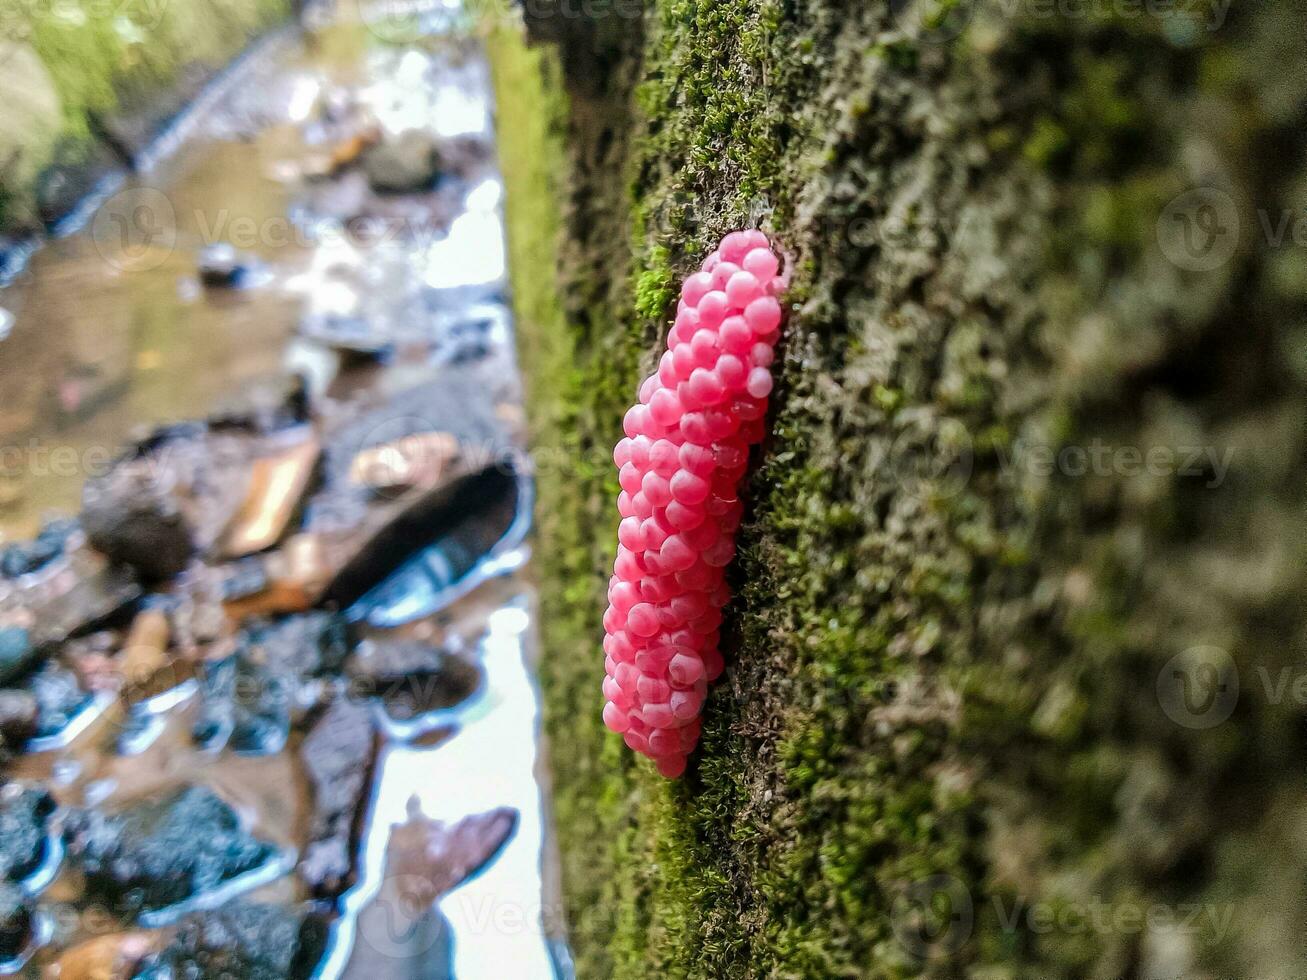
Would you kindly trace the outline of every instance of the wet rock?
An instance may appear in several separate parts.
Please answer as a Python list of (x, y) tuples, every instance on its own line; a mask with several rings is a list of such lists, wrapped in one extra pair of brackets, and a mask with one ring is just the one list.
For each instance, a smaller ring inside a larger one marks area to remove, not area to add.
[(0, 882), (0, 966), (18, 961), (34, 941), (35, 927), (34, 911), (30, 903), (19, 889), (11, 884)]
[(379, 746), (379, 740), (368, 707), (342, 698), (332, 703), (313, 726), (301, 746), (300, 754), (313, 790), (313, 809), (308, 839), (297, 870), (315, 896), (335, 898), (354, 883), (359, 833)]
[(307, 380), (303, 374), (278, 374), (250, 379), (243, 383), (239, 392), (220, 401), (209, 419), (210, 428), (234, 428), (266, 433), (306, 423), (310, 420), (312, 399)]
[(58, 956), (50, 973), (57, 980), (130, 980), (144, 959), (158, 948), (160, 940), (158, 934), (139, 931), (133, 931), (99, 936), (76, 945)]
[(202, 704), (199, 715), (192, 727), (192, 740), (204, 751), (217, 751), (227, 746), (240, 753), (252, 755), (271, 755), (284, 748), (291, 726), (290, 702), (294, 695), (291, 679), (254, 668), (242, 661), (238, 653), (206, 665), (201, 683)]
[(332, 313), (311, 313), (302, 318), (298, 328), (301, 335), (315, 342), (356, 359), (380, 360), (391, 354), (394, 348), (394, 338), (381, 325), (373, 324), (367, 317)]
[[(474, 583), (484, 560), (507, 553), (518, 544), (529, 526), (530, 488), (527, 479), (495, 466), (461, 478), (417, 506), (412, 524), (407, 514), (369, 544), (333, 580), (324, 597), (378, 628), (394, 628), (441, 609), (469, 585)], [(397, 566), (391, 563), (397, 558), (407, 559)]]
[(213, 288), (233, 288), (247, 284), (255, 264), (251, 258), (242, 254), (233, 246), (227, 243), (214, 243), (203, 247), (198, 258), (198, 269), (200, 280), (205, 286)]
[(324, 955), (328, 933), (328, 922), (317, 912), (251, 903), (236, 903), (216, 911), (185, 918), (167, 947), (144, 963), (134, 976), (139, 980), (308, 980)]
[(313, 612), (268, 623), (247, 626), (242, 657), (247, 663), (259, 665), (275, 673), (289, 673), (301, 679), (339, 671), (354, 646), (347, 621), (337, 614), (326, 612)]
[(88, 708), (94, 696), (83, 688), (76, 672), (55, 663), (50, 663), (30, 677), (26, 685), (37, 705), (37, 723), (35, 737), (43, 738), (56, 736), (63, 732), (76, 717)]
[(43, 789), (10, 782), (0, 790), (0, 876), (10, 882), (20, 882), (32, 876), (47, 859), (49, 821), (56, 808), (54, 799)]
[(11, 753), (19, 751), (26, 742), (36, 734), (37, 728), (39, 707), (37, 699), (30, 691), (13, 689), (0, 690), (0, 749)]
[(346, 664), (346, 671), (351, 679), (351, 692), (380, 698), (393, 718), (409, 719), (434, 710), (452, 707), (469, 697), (480, 685), (482, 675), (475, 665), (456, 653), (421, 641), (397, 639), (369, 639), (361, 642)]
[(28, 630), (20, 627), (10, 626), (0, 626), (0, 684), (9, 683), (30, 671), (35, 661), (36, 652)]
[[(321, 600), (346, 610), (365, 597), (370, 599), (363, 604), (407, 604), (411, 611), (404, 622), (425, 614), (439, 605), (439, 592), (462, 578), (503, 539), (515, 521), (522, 498), (518, 476), (491, 465), (475, 473), (456, 475), (433, 488), (415, 488), (394, 499), (365, 506), (361, 517), (327, 547), (328, 565), (335, 570)], [(334, 505), (349, 504), (343, 493), (330, 502)], [(398, 582), (411, 564), (414, 575), (404, 582)]]
[(209, 552), (230, 524), (248, 491), (254, 460), (275, 448), (251, 428), (236, 426), (215, 428), (203, 423), (186, 423), (160, 428), (138, 439), (105, 474), (89, 480), (83, 493), (83, 521), (92, 544), (116, 560), (136, 569), (144, 579), (164, 580), (185, 568), (193, 554)]
[(396, 494), (410, 489), (438, 485), (462, 453), (462, 448), (453, 436), (445, 432), (430, 432), (416, 434), (360, 451), (351, 464), (350, 480), (384, 494)]
[(363, 165), (370, 187), (378, 193), (414, 193), (432, 188), (440, 174), (441, 160), (437, 142), (430, 133), (420, 130), (407, 130), (370, 148), (363, 158)]
[(492, 142), (482, 136), (473, 133), (442, 139), (438, 145), (440, 164), (443, 171), (463, 179), (472, 179), (494, 161), (494, 150)]
[(192, 734), (199, 745), (215, 750), (227, 741), (235, 751), (262, 755), (281, 750), (292, 723), (318, 700), (309, 690), (312, 679), (338, 672), (354, 644), (346, 620), (332, 613), (317, 612), (289, 617), (278, 622), (250, 624), (238, 638), (236, 652), (224, 660), (206, 665), (202, 687), (204, 708)]
[(452, 976), (452, 950), (448, 924), (433, 906), (435, 902), (488, 864), (516, 830), (518, 815), (515, 809), (502, 808), (468, 817), (450, 826), (423, 816), (416, 798), (410, 800), (407, 822), (393, 827), (386, 851), (383, 883), (375, 896), (359, 913), (354, 947), (342, 975), (343, 980), (442, 980)]
[(204, 897), (241, 876), (272, 867), (281, 857), (276, 847), (249, 834), (234, 810), (206, 787), (188, 786), (166, 795), (142, 801), (117, 814), (108, 815), (95, 810), (77, 810), (70, 814), (64, 828), (70, 859), (83, 870), (88, 896), (105, 902), (114, 912), (127, 918), (163, 911), (160, 921), (180, 903)]
[(57, 519), (44, 522), (35, 539), (29, 542), (18, 542), (7, 545), (0, 550), (0, 576), (11, 578), (33, 573), (45, 567), (63, 554), (71, 538), (80, 529), (76, 519)]
[(161, 483), (150, 459), (138, 458), (114, 465), (106, 475), (89, 479), (84, 487), (82, 521), (91, 544), (113, 561), (132, 567), (144, 580), (165, 582), (184, 570), (198, 549), (190, 523), (167, 488)]
[(54, 647), (64, 644), (71, 638), (116, 625), (129, 616), (143, 594), (142, 588), (127, 568), (109, 567), (104, 556), (86, 547), (80, 547), (69, 553), (67, 564), (47, 581), (17, 590), (13, 598), (15, 620), (28, 628), (37, 663)]

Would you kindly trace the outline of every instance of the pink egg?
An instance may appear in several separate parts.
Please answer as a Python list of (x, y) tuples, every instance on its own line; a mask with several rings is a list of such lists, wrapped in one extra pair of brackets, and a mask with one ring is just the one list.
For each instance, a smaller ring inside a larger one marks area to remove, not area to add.
[(714, 373), (702, 367), (698, 367), (692, 373), (688, 383), (691, 392), (695, 398), (706, 405), (716, 405), (726, 398), (726, 388), (719, 377)]
[[(649, 411), (652, 418), (662, 426), (670, 426), (676, 423), (683, 412), (683, 409), (674, 392), (660, 386), (653, 393), (649, 403)], [(656, 382), (657, 378), (651, 379)]]
[(701, 272), (690, 276), (685, 282), (682, 289), (682, 297), (685, 302), (692, 307), (697, 306), (702, 299), (712, 288), (712, 277), (710, 273)]
[(629, 631), (639, 637), (651, 637), (658, 632), (658, 621), (656, 611), (653, 606), (647, 603), (640, 603), (631, 609), (627, 616), (627, 624)]
[(685, 470), (677, 470), (671, 478), (669, 485), (670, 491), (675, 501), (688, 506), (700, 505), (707, 497), (711, 488), (709, 481), (698, 475)]
[(640, 470), (644, 470), (648, 465), (649, 453), (653, 443), (647, 435), (641, 434), (631, 440), (630, 455), (630, 462)]
[(632, 508), (634, 516), (645, 519), (651, 516), (655, 506), (648, 499), (644, 493), (641, 491), (632, 495)]
[(743, 360), (733, 354), (723, 354), (718, 358), (715, 368), (716, 373), (728, 390), (734, 392), (742, 388), (747, 374), (747, 369)]
[(658, 376), (660, 381), (665, 388), (674, 390), (680, 379), (675, 367), (673, 353), (669, 350), (663, 354), (659, 365)]
[[(701, 328), (715, 329), (722, 324), (729, 310), (729, 301), (725, 293), (717, 289), (705, 295), (697, 308), (700, 318)], [(751, 323), (751, 329), (755, 329)]]
[(724, 239), (720, 247), (720, 253), (724, 261), (737, 263), (743, 260), (750, 248), (750, 238), (748, 232), (741, 231), (728, 234)]
[(755, 335), (761, 336), (769, 333), (779, 325), (782, 315), (780, 305), (774, 297), (764, 297), (755, 300), (748, 305), (744, 313), (744, 318)]
[(649, 464), (657, 474), (670, 478), (676, 472), (680, 465), (679, 460), (679, 446), (666, 439), (660, 439), (653, 444), (649, 456)]
[(751, 274), (761, 283), (769, 283), (776, 278), (779, 271), (779, 261), (769, 248), (763, 247), (758, 247), (749, 252), (745, 257), (742, 263), (743, 268)]
[(657, 761), (657, 767), (660, 774), (669, 779), (675, 779), (683, 775), (688, 765), (688, 761), (686, 755), (660, 756)]
[(705, 675), (704, 663), (700, 657), (679, 653), (670, 660), (668, 667), (668, 672), (673, 683), (681, 687), (687, 687), (693, 684)]
[(719, 343), (725, 351), (738, 355), (746, 354), (756, 341), (755, 333), (744, 316), (738, 315), (730, 317), (723, 322), (718, 332)]
[(695, 563), (697, 556), (695, 550), (690, 547), (682, 535), (678, 533), (667, 538), (660, 550), (659, 555), (663, 566), (672, 572), (683, 571)]
[(710, 368), (716, 364), (720, 352), (715, 334), (711, 331), (701, 328), (693, 337), (690, 342), (691, 351), (696, 368)]
[(630, 727), (630, 718), (612, 702), (605, 706), (603, 713), (603, 721), (607, 728), (617, 734), (626, 733)]
[(756, 399), (766, 398), (772, 390), (773, 382), (770, 372), (765, 367), (756, 367), (750, 371), (746, 384), (746, 389), (749, 395)]
[(726, 291), (727, 285), (734, 276), (742, 270), (741, 266), (736, 263), (723, 261), (712, 273), (713, 287), (716, 290)]
[(753, 302), (763, 297), (764, 291), (760, 282), (751, 272), (741, 271), (734, 274), (730, 279), (726, 287), (727, 298), (732, 307), (738, 309), (745, 309)]
[(643, 404), (648, 404), (654, 392), (658, 389), (659, 381), (656, 375), (652, 375), (643, 380), (639, 390), (639, 401)]
[(668, 504), (665, 511), (669, 523), (678, 530), (686, 530), (697, 526), (703, 523), (706, 517), (706, 513), (702, 506), (688, 506), (674, 499), (672, 503)]

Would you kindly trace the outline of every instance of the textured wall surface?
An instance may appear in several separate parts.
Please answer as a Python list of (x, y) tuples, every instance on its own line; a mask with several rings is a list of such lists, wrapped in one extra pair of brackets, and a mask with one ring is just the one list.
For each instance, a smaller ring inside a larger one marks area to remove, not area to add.
[[(945, 2), (923, 20), (915, 3), (778, 0), (656, 0), (642, 18), (616, 4), (588, 23), (538, 2), (529, 8), (539, 50), (524, 50), (510, 26), (495, 35), (520, 330), (532, 395), (541, 488), (538, 566), (545, 599), (545, 684), (569, 919), (581, 977), (1290, 977), (1307, 975), (1307, 786), (1307, 500), (1302, 489), (1307, 447), (1307, 82), (1304, 3)], [(729, 672), (708, 700), (702, 748), (683, 781), (664, 783), (601, 728), (601, 613), (615, 544), (617, 483), (608, 452), (667, 328), (676, 284), (727, 230), (758, 223), (788, 248), (797, 275), (770, 431), (751, 478), (724, 637)]]

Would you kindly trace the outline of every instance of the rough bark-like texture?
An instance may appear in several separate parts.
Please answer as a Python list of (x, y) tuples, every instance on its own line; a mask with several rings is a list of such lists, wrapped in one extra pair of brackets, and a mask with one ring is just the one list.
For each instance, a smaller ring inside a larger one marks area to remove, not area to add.
[[(1307, 157), (1307, 75), (1301, 64), (1307, 4), (925, 3), (838, 3), (833, 0), (656, 0), (610, 72), (602, 106), (566, 57), (524, 51), (501, 30), (495, 40), (518, 308), (540, 459), (545, 694), (570, 923), (581, 977), (1301, 977), (1307, 872), (1304, 673), (1307, 510), (1301, 479), (1307, 440)], [(665, 784), (600, 727), (601, 615), (616, 533), (616, 478), (607, 454), (669, 322), (675, 284), (726, 231), (757, 221), (790, 251), (797, 274), (770, 437), (754, 469), (724, 636), (731, 668), (708, 702), (703, 745), (684, 780)], [(553, 226), (563, 235), (560, 299), (541, 257)]]

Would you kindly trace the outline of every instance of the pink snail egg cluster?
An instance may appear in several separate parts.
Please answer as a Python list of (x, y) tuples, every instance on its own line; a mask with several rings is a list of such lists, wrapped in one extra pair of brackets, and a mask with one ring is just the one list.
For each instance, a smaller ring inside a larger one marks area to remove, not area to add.
[(641, 383), (638, 402), (624, 417), (625, 436), (613, 451), (619, 474), (619, 545), (604, 616), (606, 665), (604, 723), (634, 750), (652, 758), (666, 778), (681, 776), (700, 735), (700, 716), (708, 687), (724, 670), (718, 646), (723, 607), (730, 598), (724, 571), (734, 554), (734, 535), (743, 514), (737, 490), (747, 467), (749, 448), (761, 440), (772, 381), (770, 369), (783, 315), (777, 296), (785, 289), (779, 260), (762, 231), (733, 232), (683, 286), (677, 317), (657, 371)]

